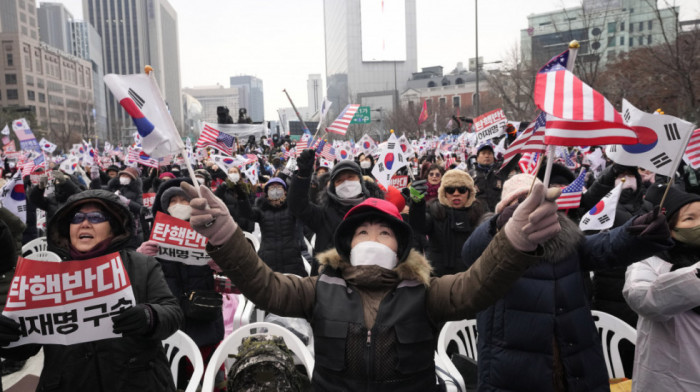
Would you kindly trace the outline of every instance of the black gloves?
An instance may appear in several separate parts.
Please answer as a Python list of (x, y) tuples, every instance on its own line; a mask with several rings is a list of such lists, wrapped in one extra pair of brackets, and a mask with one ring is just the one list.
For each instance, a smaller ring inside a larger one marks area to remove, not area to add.
[(4, 315), (0, 315), (0, 347), (5, 347), (11, 343), (19, 340), (21, 335), (21, 331), (20, 324), (14, 320)]
[(56, 185), (59, 185), (67, 181), (67, 179), (66, 175), (62, 172), (58, 170), (53, 170), (52, 173), (52, 175), (55, 181)]
[(410, 185), (409, 190), (410, 197), (413, 202), (417, 203), (421, 202), (424, 198), (428, 188), (426, 180), (419, 180), (415, 181)]
[(236, 195), (239, 200), (244, 199), (248, 197), (248, 192), (245, 185), (238, 182), (234, 187)]
[(627, 229), (629, 233), (654, 241), (660, 241), (670, 239), (671, 235), (669, 227), (667, 223), (665, 214), (659, 212), (659, 206), (656, 206), (653, 210), (635, 218), (632, 223)]
[(145, 304), (138, 304), (126, 310), (112, 318), (113, 324), (113, 333), (122, 334), (125, 336), (146, 336), (152, 332), (154, 325), (154, 316), (151, 307)]
[(313, 167), (315, 159), (315, 151), (312, 149), (305, 149), (300, 155), (297, 159), (297, 166), (298, 170), (297, 172), (298, 176), (303, 177), (309, 177), (313, 171)]

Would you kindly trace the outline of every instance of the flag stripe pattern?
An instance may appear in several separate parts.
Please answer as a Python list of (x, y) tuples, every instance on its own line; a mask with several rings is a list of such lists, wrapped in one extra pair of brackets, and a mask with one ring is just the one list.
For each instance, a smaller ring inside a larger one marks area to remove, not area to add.
[(692, 133), (685, 151), (684, 156), (687, 163), (690, 164), (693, 169), (697, 169), (700, 165), (700, 129), (696, 129)]
[(585, 178), (586, 170), (584, 167), (581, 171), (578, 177), (570, 184), (562, 189), (562, 195), (557, 199), (558, 209), (560, 210), (565, 209), (578, 208), (580, 205), (581, 197), (583, 192), (583, 188), (585, 183)]
[(327, 131), (342, 135), (345, 135), (348, 127), (352, 119), (360, 106), (359, 104), (348, 104), (345, 108), (335, 120), (327, 127)]
[(545, 129), (547, 121), (546, 118), (546, 113), (542, 112), (538, 116), (535, 121), (528, 126), (508, 148), (503, 157), (503, 162), (502, 167), (506, 166), (509, 161), (516, 155), (520, 153), (531, 152), (543, 152), (547, 149), (544, 143)]
[(615, 144), (638, 144), (637, 135), (632, 129), (621, 123), (602, 121), (572, 121), (561, 119), (547, 114), (546, 128), (544, 142), (549, 145), (572, 146), (579, 146)]
[(233, 155), (233, 148), (235, 140), (233, 136), (221, 132), (205, 123), (205, 124), (199, 137), (196, 144), (196, 148), (203, 148), (207, 146), (210, 146), (219, 150), (229, 155)]
[(541, 153), (534, 152), (536, 153), (529, 152), (525, 152), (522, 156), (518, 163), (520, 168), (523, 173), (532, 175), (536, 175), (535, 171), (537, 166), (537, 163)]

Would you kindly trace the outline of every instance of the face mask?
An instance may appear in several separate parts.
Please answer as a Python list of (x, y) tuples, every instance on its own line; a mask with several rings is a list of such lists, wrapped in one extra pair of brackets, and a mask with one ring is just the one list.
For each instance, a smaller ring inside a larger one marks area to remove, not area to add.
[(132, 181), (130, 177), (120, 177), (119, 180), (120, 184), (123, 185), (129, 185), (131, 182)]
[(200, 177), (196, 177), (197, 180), (200, 185), (204, 185), (205, 184), (205, 180), (204, 179)]
[(274, 189), (270, 189), (267, 193), (270, 200), (277, 200), (281, 199), (284, 195), (284, 189), (278, 188), (272, 188)]
[[(637, 190), (637, 181), (635, 176), (628, 175), (624, 177), (625, 181), (622, 186), (622, 190), (629, 189), (631, 189), (633, 192)], [(615, 179), (615, 186), (617, 186), (622, 182), (622, 178), (619, 178)]]
[(228, 176), (229, 180), (234, 183), (234, 184), (238, 182), (240, 178), (240, 175), (237, 173), (229, 173)]
[(385, 245), (378, 242), (370, 241), (364, 241), (354, 246), (351, 250), (350, 257), (350, 261), (353, 266), (366, 265), (374, 265), (391, 270), (398, 264), (397, 253)]
[(689, 228), (675, 228), (672, 230), (673, 234), (673, 238), (677, 241), (691, 246), (700, 246), (700, 225)]
[(360, 162), (360, 167), (363, 169), (369, 169), (371, 166), (371, 162), (369, 161), (364, 161)]
[(362, 188), (360, 182), (361, 181), (345, 181), (339, 185), (335, 187), (335, 191), (336, 195), (342, 199), (347, 199), (352, 198), (358, 195), (362, 192)]
[(190, 219), (192, 207), (191, 206), (182, 204), (176, 204), (169, 207), (167, 212), (172, 216), (178, 219), (186, 221)]

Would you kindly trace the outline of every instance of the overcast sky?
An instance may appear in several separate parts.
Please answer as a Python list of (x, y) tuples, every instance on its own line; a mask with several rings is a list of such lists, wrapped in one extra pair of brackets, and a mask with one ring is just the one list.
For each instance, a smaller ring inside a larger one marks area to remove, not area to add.
[[(180, 47), (181, 81), (183, 88), (219, 84), (228, 87), (230, 75), (253, 75), (263, 80), (266, 120), (277, 120), (276, 108), (290, 106), (282, 91), (285, 87), (297, 106), (307, 106), (306, 82), (308, 74), (319, 73), (325, 77), (325, 63), (323, 29), (323, 0), (241, 0), (237, 1), (205, 0), (168, 0), (178, 13)], [(448, 73), (461, 61), (467, 67), (469, 58), (475, 55), (474, 0), (417, 0), (417, 32), (418, 68), (441, 64)], [(520, 30), (527, 28), (527, 15), (579, 5), (581, 0), (483, 0), (478, 3), (479, 53), (487, 62), (505, 59), (520, 40)], [(680, 20), (700, 18), (700, 3), (696, 0), (678, 0), (677, 4), (681, 6)], [(76, 19), (83, 19), (82, 0), (59, 0), (66, 5)]]

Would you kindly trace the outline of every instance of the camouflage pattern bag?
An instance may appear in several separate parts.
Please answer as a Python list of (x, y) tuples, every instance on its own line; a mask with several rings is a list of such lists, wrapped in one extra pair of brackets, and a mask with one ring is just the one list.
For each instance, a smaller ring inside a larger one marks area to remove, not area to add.
[(293, 352), (286, 345), (282, 337), (270, 335), (253, 335), (244, 339), (239, 347), (238, 354), (230, 355), (237, 359), (229, 370), (227, 388), (228, 392), (292, 391), (299, 392), (303, 390), (303, 380), (296, 368), (294, 362)]

